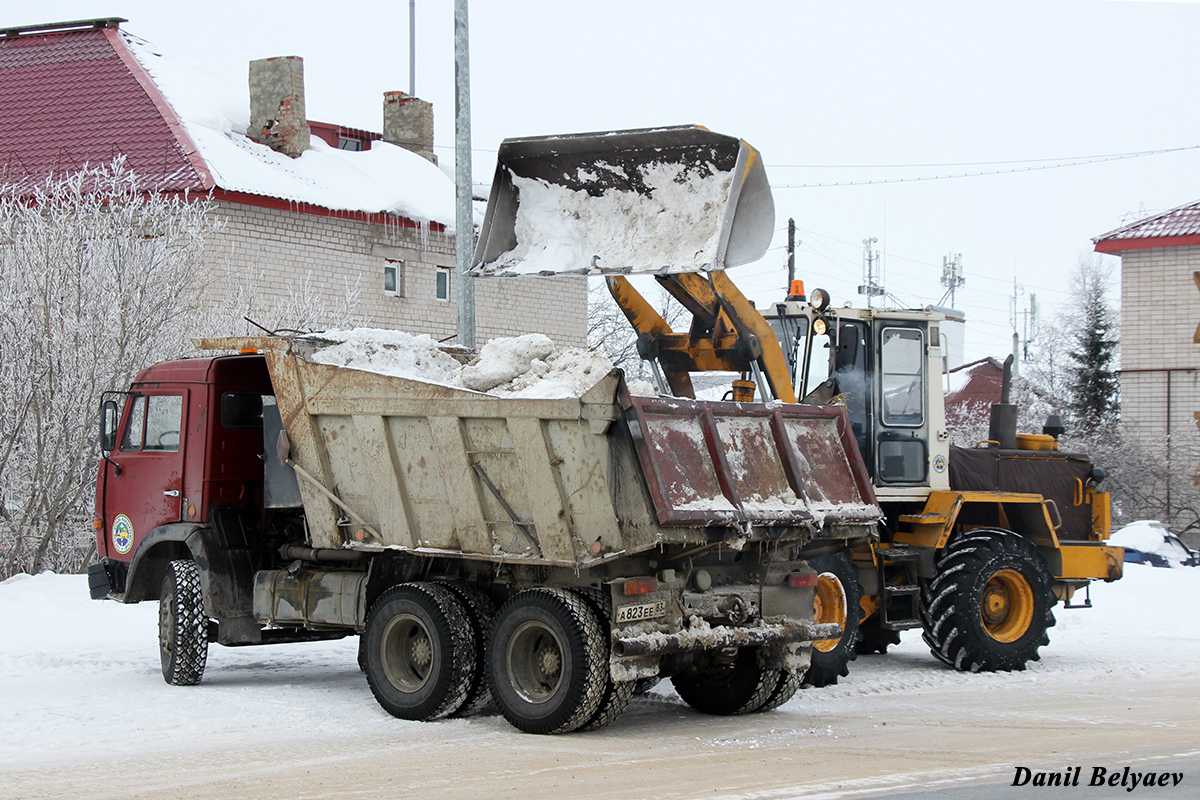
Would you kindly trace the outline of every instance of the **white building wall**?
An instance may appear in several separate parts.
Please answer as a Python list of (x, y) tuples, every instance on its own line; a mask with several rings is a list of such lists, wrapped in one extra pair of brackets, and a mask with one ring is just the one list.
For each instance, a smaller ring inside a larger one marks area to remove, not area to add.
[[(428, 334), (439, 340), (449, 339), (457, 333), (457, 316), (454, 235), (426, 230), (219, 201), (217, 207), (224, 226), (211, 245), (209, 258), (214, 278), (210, 298), (215, 304), (229, 294), (231, 280), (253, 282), (260, 298), (286, 301), (290, 293), (317, 291), (335, 308), (351, 288), (358, 287), (357, 319), (360, 324)], [(587, 316), (587, 278), (574, 277), (487, 279), (476, 280), (476, 324), (478, 345), (495, 337), (537, 332), (546, 334), (561, 346), (586, 346)], [(384, 267), (390, 264), (399, 267), (399, 292), (393, 296), (384, 292)], [(450, 285), (446, 300), (436, 296), (438, 268), (449, 270)]]

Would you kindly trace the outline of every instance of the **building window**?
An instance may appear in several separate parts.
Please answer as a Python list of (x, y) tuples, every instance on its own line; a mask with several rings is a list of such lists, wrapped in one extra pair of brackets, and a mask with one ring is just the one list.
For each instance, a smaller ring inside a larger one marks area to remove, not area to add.
[(352, 151), (360, 151), (364, 150), (364, 143), (361, 139), (348, 137), (339, 135), (338, 142), (338, 149)]
[(388, 259), (385, 262), (383, 276), (383, 290), (385, 295), (390, 296), (403, 296), (403, 288), (402, 284), (403, 274), (403, 262), (398, 260)]
[(436, 297), (440, 300), (448, 300), (450, 293), (450, 270), (447, 268), (438, 268), (436, 271)]

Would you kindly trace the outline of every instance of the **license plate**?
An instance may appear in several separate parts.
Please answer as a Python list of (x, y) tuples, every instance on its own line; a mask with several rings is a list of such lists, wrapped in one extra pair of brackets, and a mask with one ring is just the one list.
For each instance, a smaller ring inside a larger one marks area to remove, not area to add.
[(616, 610), (616, 623), (622, 623), (640, 621), (660, 617), (666, 615), (666, 600), (658, 600), (648, 603), (619, 606)]

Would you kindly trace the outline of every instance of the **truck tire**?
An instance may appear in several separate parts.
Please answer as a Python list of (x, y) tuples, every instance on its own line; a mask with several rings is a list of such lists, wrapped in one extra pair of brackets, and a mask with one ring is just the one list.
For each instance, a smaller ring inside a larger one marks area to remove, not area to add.
[(801, 688), (804, 680), (804, 673), (789, 673), (781, 671), (776, 686), (763, 704), (754, 711), (759, 712), (765, 712), (773, 710), (790, 701)]
[(445, 587), (431, 583), (404, 583), (388, 589), (371, 606), (363, 635), (367, 682), (380, 705), (389, 713), (401, 719), (428, 721), (446, 717), (463, 706), (477, 670), (476, 651), (470, 623), (461, 602)]
[(200, 683), (206, 664), (208, 644), (208, 619), (204, 611), (199, 569), (195, 562), (184, 559), (170, 562), (165, 572), (159, 598), (159, 635), (161, 666), (164, 679), (169, 685), (184, 686), (196, 685)]
[(463, 705), (452, 715), (458, 717), (467, 716), (481, 712), (492, 700), (486, 669), (486, 641), (492, 627), (496, 613), (495, 603), (484, 592), (474, 585), (458, 582), (443, 582), (438, 585), (444, 586), (454, 594), (462, 604), (466, 612), (476, 653), (476, 669)]
[(590, 604), (600, 619), (605, 645), (604, 659), (606, 678), (600, 704), (590, 718), (576, 730), (581, 731), (590, 731), (604, 728), (620, 717), (630, 703), (636, 688), (636, 682), (614, 682), (608, 669), (611, 643), (612, 615), (611, 596), (606, 589), (590, 588), (583, 588), (574, 590)]
[(857, 578), (857, 571), (850, 550), (809, 560), (809, 565), (819, 573), (815, 596), (815, 621), (822, 623), (836, 622), (842, 626), (843, 634), (839, 639), (814, 642), (812, 646), (811, 665), (801, 681), (804, 687), (820, 687), (837, 684), (839, 678), (848, 675), (849, 662), (857, 658), (856, 646), (860, 636), (859, 629), (862, 590)]
[(575, 730), (589, 721), (601, 703), (608, 678), (608, 646), (597, 612), (580, 596), (564, 590), (541, 588), (524, 591), (510, 598), (499, 610), (489, 643), (489, 671), (494, 698), (504, 717), (515, 727), (527, 733), (554, 734)]
[(677, 692), (686, 703), (701, 713), (725, 716), (744, 714), (762, 708), (775, 690), (782, 675), (781, 670), (764, 668), (760, 662), (758, 648), (743, 647), (737, 649), (736, 654), (723, 654), (716, 665), (698, 674), (672, 676), (672, 683)]
[(886, 654), (889, 646), (897, 645), (901, 642), (900, 632), (883, 628), (879, 622), (879, 614), (877, 613), (859, 623), (860, 638), (855, 647), (857, 654)]
[(1033, 543), (1014, 532), (997, 529), (980, 529), (952, 539), (937, 561), (934, 578), (923, 585), (921, 614), (925, 640), (935, 657), (955, 669), (974, 672), (1023, 670), (1028, 662), (1039, 659), (1038, 648), (1049, 643), (1046, 630), (1054, 625), (1052, 584), (1053, 579), (1044, 560)]

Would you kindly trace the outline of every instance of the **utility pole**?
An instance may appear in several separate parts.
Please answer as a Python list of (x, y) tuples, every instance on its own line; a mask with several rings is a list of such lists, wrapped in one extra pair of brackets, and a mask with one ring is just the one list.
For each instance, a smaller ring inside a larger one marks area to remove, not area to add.
[(415, 0), (409, 0), (410, 54), (409, 52), (410, 84), (409, 94), (412, 98), (416, 96), (416, 84), (415, 80), (416, 60), (415, 49), (416, 45), (415, 22), (416, 18), (415, 5)]
[(955, 290), (965, 284), (965, 278), (962, 273), (962, 254), (954, 254), (952, 258), (950, 255), (944, 256), (941, 283), (947, 290), (939, 305), (944, 305), (948, 297), (950, 309), (955, 307)]
[(1013, 376), (1017, 375), (1019, 371), (1019, 365), (1022, 359), (1020, 341), (1020, 318), (1022, 313), (1019, 309), (1019, 298), (1025, 294), (1024, 286), (1017, 283), (1014, 276), (1013, 291), (1010, 307), (1010, 321), (1013, 331), (1012, 337), (1013, 341)]
[(794, 218), (789, 218), (787, 232), (787, 285), (786, 290), (790, 292), (792, 284), (795, 279), (795, 225)]
[[(858, 286), (858, 294), (867, 296), (867, 307), (872, 308), (872, 298), (884, 295), (882, 268), (879, 254), (872, 246), (878, 242), (878, 237), (870, 237), (863, 240), (864, 250), (864, 283)], [(876, 266), (878, 266), (879, 281), (875, 282)]]
[(468, 275), (474, 250), (474, 236), (472, 206), (471, 132), (470, 117), (468, 8), (467, 0), (455, 0), (454, 8), (456, 105), (456, 135), (455, 139), (456, 181), (456, 257), (458, 284), (457, 299), (458, 318), (457, 337), (459, 346), (470, 349), (476, 348), (474, 280)]

